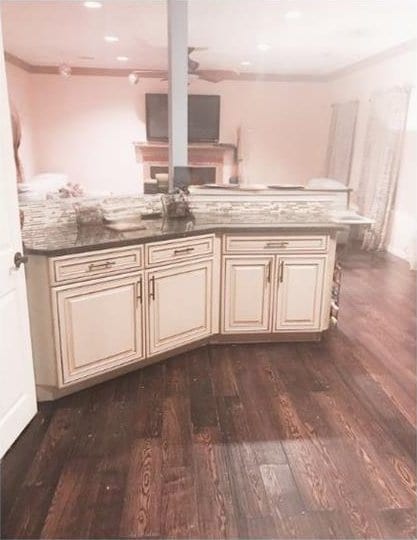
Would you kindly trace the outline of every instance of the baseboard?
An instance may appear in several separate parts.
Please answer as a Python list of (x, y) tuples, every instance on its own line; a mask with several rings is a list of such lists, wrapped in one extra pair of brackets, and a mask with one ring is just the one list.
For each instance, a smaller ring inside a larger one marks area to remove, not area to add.
[(320, 341), (323, 332), (300, 332), (296, 332), (237, 334), (214, 334), (171, 350), (160, 353), (105, 372), (81, 381), (77, 381), (60, 388), (56, 387), (37, 384), (37, 400), (41, 402), (44, 401), (52, 401), (107, 381), (127, 374), (150, 365), (193, 350), (205, 346), (227, 344), (249, 344), (275, 342), (303, 342)]
[(387, 247), (387, 251), (391, 254), (395, 256), (404, 260), (407, 260), (407, 255), (404, 250), (401, 249), (395, 246), (390, 245)]

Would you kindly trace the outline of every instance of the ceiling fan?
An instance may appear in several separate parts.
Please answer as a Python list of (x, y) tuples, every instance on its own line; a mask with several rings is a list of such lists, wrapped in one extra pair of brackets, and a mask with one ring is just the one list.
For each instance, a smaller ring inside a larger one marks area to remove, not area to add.
[[(238, 77), (238, 72), (233, 70), (199, 70), (200, 63), (193, 59), (189, 56), (195, 51), (207, 50), (207, 47), (188, 47), (188, 84), (195, 80), (202, 80), (215, 83), (220, 82), (226, 79), (234, 79)], [(166, 81), (168, 75), (166, 71), (156, 70), (133, 70), (128, 76), (129, 82), (134, 85), (138, 83), (141, 77), (146, 78), (157, 78), (161, 77), (161, 80)]]

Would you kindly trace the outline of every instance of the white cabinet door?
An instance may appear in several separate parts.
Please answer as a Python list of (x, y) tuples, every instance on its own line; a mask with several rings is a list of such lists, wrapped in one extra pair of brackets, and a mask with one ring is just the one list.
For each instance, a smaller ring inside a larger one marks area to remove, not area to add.
[(237, 333), (270, 332), (271, 328), (271, 281), (273, 274), (274, 257), (224, 257), (223, 284), (223, 296), (222, 307), (223, 311), (222, 328), (222, 333)]
[(325, 256), (306, 256), (304, 257), (287, 257), (279, 258), (277, 269), (277, 279), (278, 285), (276, 295), (274, 331), (293, 330), (300, 330), (311, 331), (320, 329), (322, 303), (326, 258)]
[(142, 276), (136, 274), (133, 276), (68, 287), (57, 291), (55, 299), (55, 324), (59, 347), (58, 355), (61, 355), (62, 379), (59, 385), (64, 385), (94, 376), (111, 369), (141, 359), (144, 355), (142, 303)]
[(14, 262), (15, 252), (22, 252), (22, 247), (19, 217), (16, 178), (16, 168), (14, 163), (12, 134), (4, 60), (0, 20), (0, 138), (1, 142), (0, 159), (0, 459), (37, 412), (36, 399), (28, 314), (24, 268), (18, 269)]
[(212, 260), (182, 265), (178, 265), (165, 269), (148, 272), (147, 277), (148, 309), (148, 354), (152, 355), (178, 347), (210, 335), (212, 323)]

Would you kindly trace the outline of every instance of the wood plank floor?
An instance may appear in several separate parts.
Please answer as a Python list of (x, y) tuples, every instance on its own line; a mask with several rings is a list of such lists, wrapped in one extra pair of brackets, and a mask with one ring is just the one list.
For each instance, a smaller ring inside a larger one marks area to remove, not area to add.
[(415, 274), (409, 271), (406, 264), (395, 258), (373, 259), (363, 254), (354, 254), (345, 262), (340, 326), (319, 343), (224, 346), (200, 349), (41, 407), (40, 412), (6, 456), (2, 465), (2, 538), (398, 538), (415, 537), (415, 323)]

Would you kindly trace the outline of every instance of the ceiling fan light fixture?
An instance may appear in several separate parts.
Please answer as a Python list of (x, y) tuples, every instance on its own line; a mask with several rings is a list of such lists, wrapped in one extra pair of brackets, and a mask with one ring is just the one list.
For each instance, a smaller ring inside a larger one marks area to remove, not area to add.
[(199, 75), (196, 73), (188, 73), (188, 78), (189, 82), (191, 82), (199, 79)]

